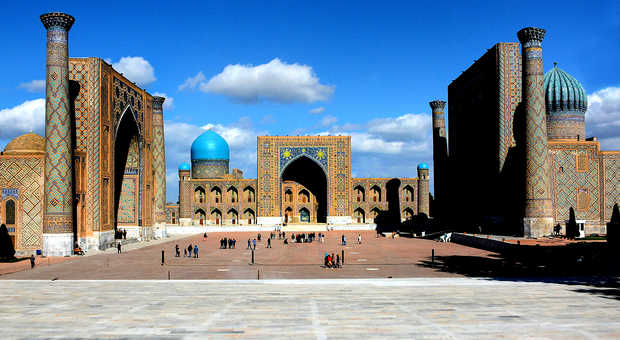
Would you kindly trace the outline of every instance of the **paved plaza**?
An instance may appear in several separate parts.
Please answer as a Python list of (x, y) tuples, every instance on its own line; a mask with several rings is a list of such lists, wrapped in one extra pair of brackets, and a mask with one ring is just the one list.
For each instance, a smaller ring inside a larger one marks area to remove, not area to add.
[[(262, 231), (262, 241), (258, 242), (255, 254), (255, 264), (251, 265), (251, 251), (247, 249), (247, 240), (256, 238), (257, 232), (210, 233), (205, 242), (202, 234), (157, 244), (117, 254), (109, 251), (93, 256), (65, 258), (64, 262), (54, 264), (59, 258), (51, 259), (51, 265), (46, 264), (45, 259), (31, 271), (27, 260), (12, 266), (21, 266), (22, 271), (0, 276), (0, 279), (52, 279), (65, 280), (88, 279), (168, 279), (168, 272), (171, 279), (258, 279), (309, 279), (324, 278), (453, 277), (462, 275), (437, 270), (425, 264), (430, 262), (433, 248), (436, 256), (472, 256), (484, 258), (494, 255), (489, 252), (452, 243), (441, 243), (428, 240), (383, 237), (377, 239), (375, 232), (329, 231), (324, 242), (300, 243), (284, 245), (282, 240), (272, 239), (272, 248), (266, 248), (268, 233)], [(345, 265), (339, 269), (329, 269), (322, 266), (325, 252), (341, 254), (345, 251)], [(199, 259), (183, 258), (183, 250), (190, 244), (199, 244)], [(233, 237), (237, 239), (236, 249), (219, 249), (219, 240), (224, 237)], [(181, 257), (174, 257), (176, 243), (180, 247)], [(344, 233), (348, 241), (346, 246), (341, 245), (341, 237)], [(165, 265), (161, 265), (161, 250), (165, 250)], [(362, 244), (357, 244), (357, 237), (362, 234)]]
[(620, 303), (618, 299), (593, 293), (591, 286), (530, 282), (514, 282), (466, 278), (413, 278), (415, 279), (254, 280), (136, 281), (0, 281), (0, 327), (3, 339), (230, 339), (325, 339), (332, 338), (355, 339), (528, 339), (620, 339)]

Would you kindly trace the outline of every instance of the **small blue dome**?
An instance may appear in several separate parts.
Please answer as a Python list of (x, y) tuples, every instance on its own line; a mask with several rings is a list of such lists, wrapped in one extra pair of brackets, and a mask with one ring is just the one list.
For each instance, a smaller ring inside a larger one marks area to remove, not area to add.
[(191, 167), (190, 166), (187, 162), (183, 162), (178, 168), (178, 170), (187, 170), (189, 171)]
[(194, 140), (191, 147), (191, 157), (192, 161), (197, 160), (229, 160), (229, 146), (225, 139), (215, 132), (211, 130), (207, 130)]
[(418, 164), (417, 168), (420, 169), (429, 169), (429, 165), (426, 163), (421, 163), (419, 164)]

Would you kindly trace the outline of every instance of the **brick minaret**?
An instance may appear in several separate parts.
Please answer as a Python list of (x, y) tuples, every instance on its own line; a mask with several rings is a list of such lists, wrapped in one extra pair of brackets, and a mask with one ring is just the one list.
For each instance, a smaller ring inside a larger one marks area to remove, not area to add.
[(418, 175), (418, 188), (417, 192), (418, 196), (418, 210), (417, 215), (424, 214), (428, 217), (429, 215), (429, 169), (426, 163), (419, 164), (417, 169)]
[(522, 100), (525, 116), (525, 141), (524, 145), (525, 159), (525, 209), (523, 223), (524, 236), (539, 237), (552, 233), (553, 224), (552, 211), (552, 204), (550, 188), (550, 163), (547, 151), (547, 136), (544, 88), (544, 76), (541, 44), (545, 34), (545, 29), (529, 27), (520, 30), (517, 34), (522, 46)]
[(74, 17), (64, 13), (49, 13), (39, 16), (47, 31), (46, 93), (46, 112), (45, 135), (46, 139), (45, 178), (45, 202), (43, 222), (43, 256), (60, 256), (71, 255), (74, 241), (73, 218), (73, 176), (70, 105), (68, 70), (68, 33), (74, 22)]
[(165, 154), (164, 132), (163, 113), (163, 104), (166, 98), (162, 97), (156, 96), (153, 99), (153, 142), (152, 165), (154, 172), (154, 182), (155, 186), (154, 199), (154, 223), (157, 224), (165, 223), (166, 221), (165, 205), (166, 201), (166, 177)]
[(184, 163), (178, 168), (179, 182), (179, 225), (192, 225), (193, 212), (191, 210), (192, 205), (191, 198), (192, 200), (190, 184), (191, 186), (190, 178), (191, 180), (190, 164)]
[(445, 173), (447, 166), (447, 145), (444, 114), (445, 101), (435, 100), (429, 103), (432, 110), (433, 134), (433, 150), (434, 172), (434, 199), (436, 210), (434, 210), (434, 215), (438, 216), (442, 216), (444, 202), (443, 201), (444, 189), (442, 186), (446, 178)]

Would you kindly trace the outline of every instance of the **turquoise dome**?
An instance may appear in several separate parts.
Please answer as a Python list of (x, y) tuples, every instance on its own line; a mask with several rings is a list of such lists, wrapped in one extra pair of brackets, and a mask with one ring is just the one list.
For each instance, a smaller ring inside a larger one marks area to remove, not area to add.
[(192, 161), (197, 160), (229, 160), (229, 147), (225, 139), (215, 132), (211, 130), (207, 130), (194, 140), (191, 147), (191, 157)]
[(421, 163), (419, 164), (418, 164), (417, 168), (420, 169), (429, 169), (429, 165), (426, 163)]
[(178, 170), (188, 170), (188, 171), (190, 170), (190, 166), (187, 162), (183, 162), (178, 168)]
[(547, 114), (576, 113), (585, 113), (587, 109), (587, 96), (584, 88), (576, 79), (561, 69), (557, 67), (557, 63), (554, 63), (554, 67), (544, 75), (544, 87), (546, 102), (546, 108)]

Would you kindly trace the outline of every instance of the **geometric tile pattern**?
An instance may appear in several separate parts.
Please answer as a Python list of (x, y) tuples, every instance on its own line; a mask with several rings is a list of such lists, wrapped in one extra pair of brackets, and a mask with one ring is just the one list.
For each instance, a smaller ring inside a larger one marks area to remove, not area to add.
[(605, 175), (604, 182), (605, 189), (604, 204), (604, 221), (610, 221), (613, 207), (614, 204), (620, 203), (620, 153), (615, 153), (615, 157), (607, 157), (603, 158)]
[[(100, 133), (100, 104), (99, 85), (100, 73), (99, 68), (100, 60), (95, 58), (89, 58), (89, 77), (88, 81), (89, 101), (89, 108), (87, 116), (88, 131), (87, 144), (88, 174), (88, 190), (87, 192), (89, 196), (87, 201), (88, 207), (87, 225), (94, 231), (100, 231), (100, 192), (101, 188), (100, 175), (100, 156), (101, 152)], [(107, 83), (102, 83), (100, 87), (107, 87)]]
[(498, 101), (499, 135), (499, 170), (502, 170), (510, 148), (516, 145), (515, 139), (513, 133), (513, 126), (514, 114), (518, 105), (521, 101), (521, 57), (518, 43), (496, 43), (498, 66), (498, 85), (499, 103)]
[(152, 164), (154, 172), (155, 196), (154, 212), (155, 222), (165, 222), (166, 189), (165, 155), (164, 127), (163, 124), (163, 114), (160, 108), (161, 104), (156, 107), (154, 99), (153, 112), (153, 123)]
[(17, 248), (22, 249), (41, 249), (42, 241), (43, 197), (43, 185), (44, 159), (41, 157), (29, 157), (27, 158), (3, 156), (0, 160), (0, 188), (16, 188), (19, 193), (19, 211), (16, 213), (20, 216), (21, 222), (21, 231), (17, 237)]
[(71, 115), (70, 114), (68, 68), (67, 30), (60, 26), (55, 26), (48, 29), (47, 52), (46, 89), (46, 135), (45, 194), (46, 200), (44, 228), (44, 232), (59, 233), (72, 233), (72, 212), (73, 208), (72, 185)]
[(75, 142), (76, 150), (82, 151), (86, 151), (87, 147), (87, 142), (89, 130), (88, 128), (89, 110), (90, 103), (88, 99), (92, 98), (88, 92), (91, 90), (89, 82), (89, 71), (90, 69), (88, 59), (73, 59), (69, 64), (69, 79), (73, 82), (79, 83), (79, 91), (73, 101), (75, 117)]
[[(576, 218), (598, 222), (600, 218), (599, 166), (599, 159), (596, 154), (596, 150), (593, 146), (586, 150), (575, 150), (576, 145), (567, 144), (564, 146), (552, 145), (552, 153), (554, 217), (556, 222), (562, 224), (568, 219), (571, 206), (575, 211)], [(588, 172), (580, 172), (577, 168), (577, 154), (583, 155), (587, 155), (588, 167)], [(578, 203), (583, 206), (578, 207)]]
[(123, 179), (121, 193), (119, 201), (119, 205), (118, 222), (125, 224), (137, 224), (136, 204), (137, 202), (137, 176), (124, 175)]

